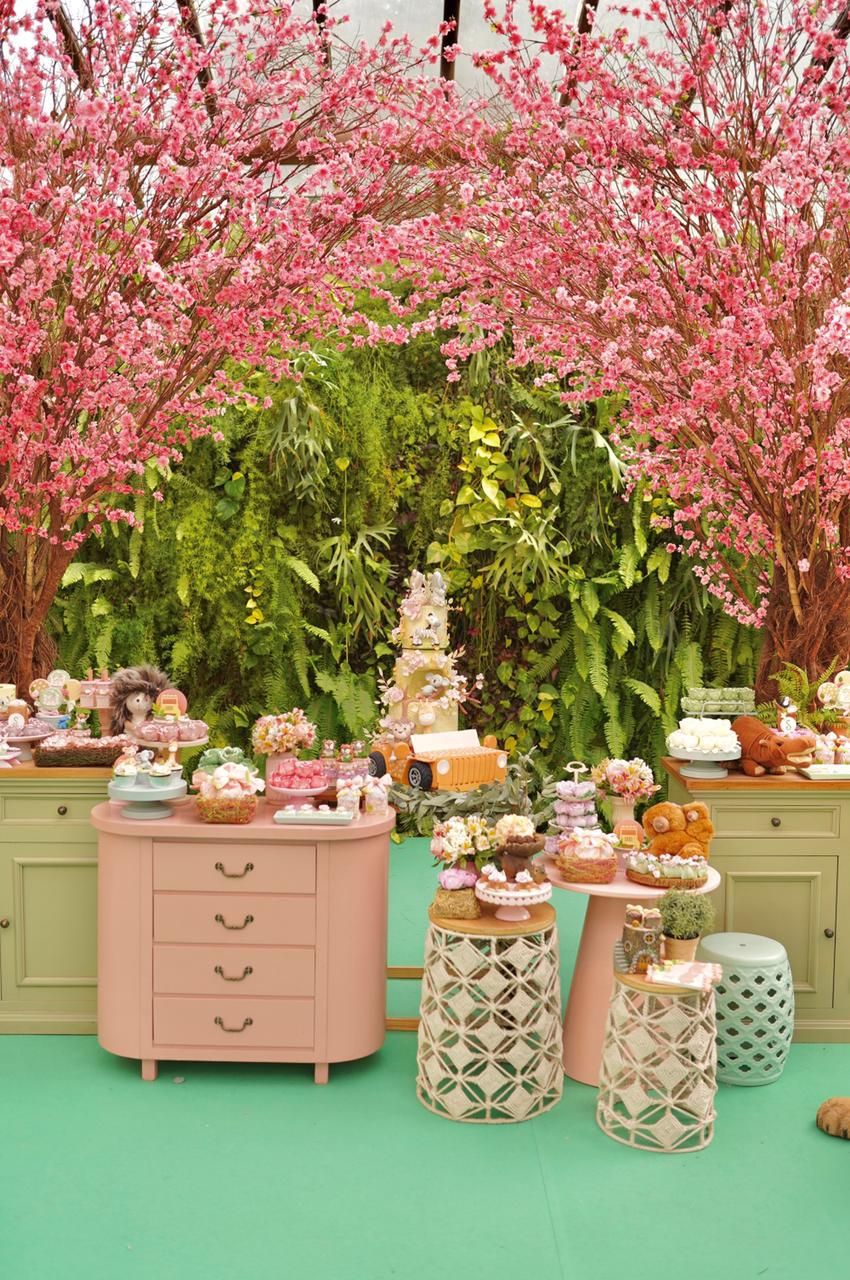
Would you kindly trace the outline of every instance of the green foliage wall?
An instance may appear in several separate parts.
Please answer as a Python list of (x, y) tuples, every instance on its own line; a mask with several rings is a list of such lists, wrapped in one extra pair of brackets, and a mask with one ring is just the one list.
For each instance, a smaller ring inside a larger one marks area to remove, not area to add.
[(248, 725), (263, 711), (303, 704), (320, 723), (320, 735), (346, 739), (366, 731), (376, 718), (377, 675), (390, 672), (394, 654), (387, 641), (406, 576), (412, 567), (439, 566), (446, 571), (458, 609), (451, 626), (466, 671), (487, 678), (481, 705), (471, 710), (470, 721), (526, 751), (535, 746), (556, 767), (568, 759), (639, 753), (657, 761), (684, 687), (705, 682), (745, 683), (753, 679), (755, 637), (722, 615), (682, 563), (672, 560), (652, 524), (661, 502), (638, 492), (625, 502), (620, 467), (607, 442), (607, 407), (601, 404), (583, 420), (565, 419), (556, 393), (519, 380), (497, 352), (477, 357), (459, 384), (448, 385), (435, 341), (423, 339), (402, 350), (337, 352), (333, 347), (303, 356), (296, 381), (281, 387), (255, 376), (257, 399), (271, 395), (273, 408), (232, 411), (222, 421), (223, 442), (199, 441), (174, 476), (148, 475), (148, 496), (136, 509), (144, 528), (117, 528), (85, 546), (68, 574), (52, 618), (63, 665), (74, 671), (146, 660), (159, 662), (190, 695), (193, 712), (211, 721), (216, 738), (245, 742)]

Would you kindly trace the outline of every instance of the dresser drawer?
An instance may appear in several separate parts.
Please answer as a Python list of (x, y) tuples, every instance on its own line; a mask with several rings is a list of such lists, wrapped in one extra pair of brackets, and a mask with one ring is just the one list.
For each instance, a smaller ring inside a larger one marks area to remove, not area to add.
[(156, 1046), (199, 1046), (231, 1049), (236, 1053), (246, 1048), (311, 1048), (314, 1041), (314, 1004), (312, 1000), (234, 997), (180, 997), (158, 996), (153, 1001), (153, 1038)]
[(200, 946), (158, 944), (154, 948), (154, 990), (156, 994), (247, 996), (312, 997), (314, 993), (315, 971), (315, 954), (312, 948), (288, 947)]
[(270, 944), (312, 947), (315, 941), (315, 897), (256, 896), (247, 894), (205, 894), (155, 893), (154, 898), (154, 942), (237, 944), (241, 946), (255, 944)]
[(840, 808), (839, 804), (806, 799), (799, 803), (789, 803), (786, 798), (757, 797), (748, 792), (745, 804), (716, 801), (710, 806), (717, 837), (769, 837), (773, 839), (808, 837), (837, 838), (840, 832)]
[(105, 796), (69, 796), (66, 791), (58, 788), (51, 792), (40, 791), (17, 795), (6, 795), (0, 799), (0, 812), (3, 821), (42, 827), (49, 824), (55, 826), (58, 835), (64, 827), (86, 825), (92, 838), (89, 823), (92, 808), (103, 800)]
[(316, 853), (313, 845), (261, 844), (242, 842), (184, 842), (154, 841), (154, 889), (198, 892), (222, 890), (243, 893), (269, 893), (314, 894), (316, 885)]

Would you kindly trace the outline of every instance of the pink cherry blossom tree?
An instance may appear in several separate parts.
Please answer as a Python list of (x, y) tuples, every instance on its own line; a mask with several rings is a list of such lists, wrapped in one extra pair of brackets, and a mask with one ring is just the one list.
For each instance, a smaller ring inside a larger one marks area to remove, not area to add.
[[(779, 660), (793, 660), (814, 674), (834, 657), (850, 657), (850, 86), (846, 41), (850, 20), (842, 0), (667, 0), (627, 12), (629, 29), (585, 27), (584, 35), (548, 6), (530, 4), (537, 40), (529, 46), (516, 27), (513, 5), (498, 9), (488, 1), (494, 49), (475, 59), (492, 86), (493, 99), (452, 132), (455, 160), (441, 174), (452, 217), (418, 219), (396, 239), (398, 258), (418, 283), (413, 302), (431, 304), (429, 323), (455, 327), (445, 349), (451, 363), (508, 334), (518, 365), (536, 365), (545, 379), (561, 380), (568, 403), (612, 393), (624, 396), (618, 436), (636, 484), (668, 498), (669, 547), (690, 558), (697, 576), (735, 618), (766, 628), (759, 684), (764, 691)], [(418, 269), (429, 241), (440, 278)], [(544, 56), (555, 55), (562, 71), (553, 86)]]
[[(241, 388), (227, 376), (235, 361), (284, 373), (288, 356), (333, 323), (357, 255), (353, 240), (358, 228), (419, 211), (427, 194), (405, 145), (411, 127), (403, 104), (442, 94), (435, 76), (419, 85), (411, 71), (420, 57), (386, 31), (373, 47), (348, 48), (332, 21), (313, 21), (309, 7), (255, 0), (250, 6), (211, 0), (201, 24), (191, 1), (97, 0), (77, 27), (55, 0), (40, 0), (34, 16), (14, 16), (15, 5), (0, 4), (0, 677), (23, 687), (53, 658), (42, 627), (64, 571), (84, 539), (111, 521), (133, 521), (131, 495), (156, 468), (163, 475), (192, 438), (215, 429), (217, 415)], [(439, 33), (423, 57), (439, 58)]]

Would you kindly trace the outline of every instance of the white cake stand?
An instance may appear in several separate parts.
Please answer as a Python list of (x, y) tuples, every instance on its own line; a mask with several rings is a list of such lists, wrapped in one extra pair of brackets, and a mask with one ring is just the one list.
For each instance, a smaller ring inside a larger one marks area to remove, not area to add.
[(108, 786), (108, 793), (111, 800), (118, 802), (126, 802), (121, 811), (121, 816), (130, 819), (143, 820), (165, 818), (171, 816), (172, 811), (170, 802), (183, 798), (187, 793), (187, 784), (180, 776), (177, 781), (169, 781), (166, 786), (153, 785), (148, 778), (143, 775), (141, 781), (137, 780), (131, 788), (112, 781)]
[(266, 790), (267, 798), (274, 803), (292, 803), (301, 800), (315, 804), (315, 798), (323, 795), (328, 792), (330, 784), (326, 783), (322, 787), (308, 788), (283, 788), (267, 783)]
[[(172, 743), (157, 740), (153, 741), (140, 737), (133, 733), (127, 733), (132, 742), (140, 747), (156, 751), (162, 749), (168, 750)], [(207, 745), (209, 740), (207, 736), (197, 740), (187, 741), (173, 740), (177, 747), (178, 751), (195, 751)]]
[(535, 885), (526, 890), (493, 890), (482, 877), (475, 883), (475, 894), (478, 899), (490, 905), (499, 907), (495, 914), (497, 919), (516, 922), (531, 919), (531, 914), (526, 907), (543, 904), (551, 898), (552, 886), (549, 882)]
[(680, 769), (683, 777), (699, 779), (722, 779), (727, 777), (729, 771), (724, 767), (724, 763), (740, 760), (741, 750), (740, 745), (735, 752), (713, 753), (692, 751), (685, 754), (674, 751), (668, 747), (669, 755), (676, 760), (690, 762)]
[(5, 740), (11, 748), (20, 748), (20, 763), (32, 763), (32, 748), (53, 734), (54, 730), (31, 736), (9, 736)]

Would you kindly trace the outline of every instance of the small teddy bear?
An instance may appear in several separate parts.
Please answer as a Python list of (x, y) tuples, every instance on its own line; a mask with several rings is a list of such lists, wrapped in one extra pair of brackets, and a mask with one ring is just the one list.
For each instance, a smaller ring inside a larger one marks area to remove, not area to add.
[(703, 856), (703, 846), (689, 834), (685, 813), (682, 807), (671, 802), (660, 802), (647, 809), (642, 817), (643, 827), (649, 841), (648, 852), (657, 856), (663, 854), (678, 855), (684, 857)]
[(711, 820), (708, 806), (702, 802), (690, 802), (682, 807), (686, 822), (686, 829), (689, 839), (693, 840), (700, 844), (704, 858), (708, 858), (710, 842), (715, 833), (715, 829)]

